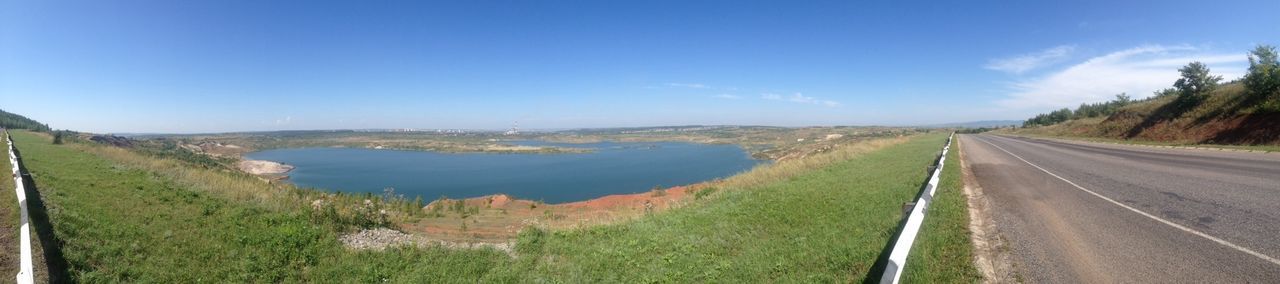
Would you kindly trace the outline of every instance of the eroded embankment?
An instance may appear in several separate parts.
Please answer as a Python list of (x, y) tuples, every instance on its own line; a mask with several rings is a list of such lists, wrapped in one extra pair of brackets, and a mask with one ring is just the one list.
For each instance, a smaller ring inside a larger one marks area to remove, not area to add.
[(245, 159), (237, 163), (238, 169), (251, 174), (258, 175), (282, 175), (294, 169), (294, 167), (289, 165), (277, 162), (261, 160), (251, 160)]

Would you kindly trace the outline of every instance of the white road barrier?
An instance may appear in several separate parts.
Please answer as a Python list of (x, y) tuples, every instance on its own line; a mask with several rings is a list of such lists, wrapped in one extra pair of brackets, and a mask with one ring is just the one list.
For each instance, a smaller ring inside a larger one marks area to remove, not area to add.
[(34, 283), (34, 278), (31, 248), (29, 223), (27, 205), (27, 201), (25, 193), (23, 179), (19, 168), (19, 164), (15, 152), (13, 142), (7, 130), (5, 130), (6, 137), (10, 162), (13, 167), (12, 171), (16, 194), (20, 208), (20, 270), (16, 276), (17, 283), (22, 284), (27, 284)]
[(953, 132), (948, 138), (947, 142), (942, 149), (942, 156), (938, 159), (936, 167), (933, 171), (923, 192), (912, 208), (902, 232), (895, 241), (880, 283), (884, 284), (891, 283), (899, 283), (909, 253), (923, 222), (928, 207), (932, 200), (938, 184), (948, 151), (955, 134)]

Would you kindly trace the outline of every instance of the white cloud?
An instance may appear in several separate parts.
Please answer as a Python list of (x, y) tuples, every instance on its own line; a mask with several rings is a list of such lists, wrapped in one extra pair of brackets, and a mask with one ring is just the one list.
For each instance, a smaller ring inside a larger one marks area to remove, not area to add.
[(990, 60), (983, 68), (1015, 74), (1020, 74), (1035, 69), (1047, 66), (1065, 59), (1075, 50), (1075, 46), (1069, 45), (1062, 45), (1034, 53), (1021, 55), (1008, 58), (994, 59)]
[(794, 93), (790, 96), (785, 96), (773, 93), (763, 93), (761, 98), (768, 100), (786, 101), (805, 104), (816, 104), (831, 107), (837, 107), (842, 105), (838, 102), (829, 100), (823, 100), (808, 96), (805, 96), (800, 93)]
[(1207, 53), (1190, 46), (1176, 46), (1146, 45), (1119, 51), (1096, 57), (1037, 78), (1032, 78), (1013, 82), (1009, 86), (1011, 90), (1007, 97), (996, 102), (1001, 107), (1017, 109), (1043, 109), (1071, 107), (1084, 103), (1107, 101), (1122, 92), (1136, 98), (1149, 97), (1153, 91), (1169, 87), (1179, 76), (1177, 69), (1193, 61), (1200, 61), (1209, 65), (1213, 75), (1221, 75), (1227, 80), (1238, 78), (1244, 73), (1244, 63), (1247, 59), (1244, 53), (1235, 54)]
[(293, 121), (292, 120), (291, 116), (286, 116), (286, 118), (282, 119), (277, 119), (275, 122), (276, 125), (287, 125), (291, 123)]
[(742, 97), (740, 96), (729, 94), (718, 94), (720, 95), (715, 95), (714, 98), (726, 99), (730, 99), (734, 100), (739, 99)]
[(710, 89), (711, 87), (707, 85), (699, 83), (666, 83), (665, 86), (672, 87), (690, 88), (697, 89)]
[(819, 102), (815, 98), (802, 95), (801, 93), (795, 93), (787, 99), (792, 102), (803, 103), (815, 103)]

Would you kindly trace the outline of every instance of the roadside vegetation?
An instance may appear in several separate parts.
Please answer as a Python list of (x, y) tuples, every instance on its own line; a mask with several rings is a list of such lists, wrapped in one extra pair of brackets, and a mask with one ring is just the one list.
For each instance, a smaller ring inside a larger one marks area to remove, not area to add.
[[(799, 161), (814, 160), (813, 164), (777, 167), (790, 175), (755, 173), (725, 180), (721, 190), (712, 190), (689, 205), (615, 224), (567, 230), (526, 229), (521, 233), (511, 254), (490, 248), (454, 249), (435, 245), (393, 248), (380, 251), (357, 251), (344, 248), (337, 236), (361, 228), (395, 226), (398, 219), (425, 217), (426, 211), (407, 212), (404, 197), (330, 194), (267, 183), (253, 176), (93, 143), (76, 142), (54, 145), (49, 134), (15, 131), (15, 138), (39, 187), (74, 280), (85, 282), (288, 282), (307, 281), (362, 282), (484, 281), (505, 282), (553, 281), (584, 282), (761, 281), (847, 282), (863, 280), (885, 246), (902, 216), (900, 205), (916, 195), (945, 133), (918, 136), (878, 148), (870, 147), (827, 158), (820, 154)], [(969, 266), (968, 262), (953, 262), (946, 265)]]
[(1214, 144), (1227, 145), (1246, 145), (1266, 147), (1280, 146), (1280, 63), (1274, 46), (1260, 45), (1249, 53), (1250, 65), (1247, 75), (1239, 80), (1222, 83), (1222, 77), (1213, 75), (1207, 66), (1199, 62), (1192, 62), (1178, 70), (1182, 76), (1170, 88), (1158, 91), (1151, 97), (1140, 100), (1131, 100), (1124, 94), (1118, 95), (1116, 100), (1093, 104), (1084, 104), (1075, 110), (1063, 109), (1040, 115), (1027, 120), (1022, 128), (1012, 132), (1020, 134), (1070, 137), (1080, 137), (1134, 141), (1140, 143), (1183, 145)]
[(974, 283), (981, 281), (981, 275), (973, 265), (974, 258), (969, 225), (969, 215), (962, 177), (961, 160), (959, 154), (960, 140), (956, 139), (947, 155), (946, 164), (943, 168), (939, 185), (927, 216), (922, 225), (921, 232), (908, 258), (903, 278), (903, 283)]
[(11, 175), (12, 166), (9, 161), (8, 145), (5, 133), (0, 130), (0, 153), (0, 168), (3, 172), (4, 179), (0, 181), (0, 252), (0, 273), (16, 273), (19, 269), (19, 233), (20, 213), (15, 190), (15, 184)]

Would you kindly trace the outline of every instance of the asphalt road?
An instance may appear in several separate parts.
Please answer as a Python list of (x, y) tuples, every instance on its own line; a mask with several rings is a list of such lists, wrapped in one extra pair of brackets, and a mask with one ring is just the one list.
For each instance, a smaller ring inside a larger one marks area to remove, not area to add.
[(1154, 148), (986, 135), (962, 135), (959, 142), (967, 163), (990, 205), (989, 213), (1009, 247), (1016, 272), (1029, 283), (1280, 283), (1280, 206), (1280, 155), (1270, 154)]

